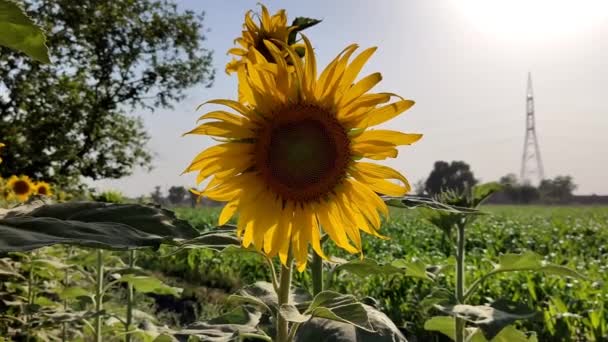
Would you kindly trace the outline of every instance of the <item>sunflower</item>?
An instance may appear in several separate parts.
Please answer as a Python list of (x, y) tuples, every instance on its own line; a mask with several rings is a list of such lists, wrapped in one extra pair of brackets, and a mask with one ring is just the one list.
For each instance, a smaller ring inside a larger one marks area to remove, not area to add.
[(265, 42), (276, 41), (287, 43), (290, 32), (296, 28), (295, 26), (287, 26), (287, 16), (285, 10), (280, 10), (275, 14), (271, 16), (267, 8), (261, 4), (262, 12), (259, 25), (254, 22), (251, 9), (245, 15), (245, 20), (241, 37), (235, 39), (235, 43), (239, 44), (241, 48), (231, 48), (228, 53), (240, 58), (234, 59), (226, 65), (226, 72), (230, 73), (238, 71), (239, 67), (245, 65), (247, 57), (254, 48), (265, 56), (267, 60), (271, 61), (273, 57), (265, 46)]
[(18, 177), (14, 175), (8, 179), (7, 184), (7, 189), (11, 192), (9, 196), (13, 197), (22, 202), (26, 201), (33, 192), (34, 190), (34, 185), (28, 176), (23, 175)]
[[(0, 150), (6, 145), (2, 143), (1, 143), (0, 144)], [(0, 163), (2, 163), (2, 158), (0, 158)]]
[(33, 193), (38, 194), (36, 195), (41, 195), (49, 197), (52, 196), (52, 193), (50, 184), (43, 181), (39, 181), (34, 184), (34, 189)]
[[(396, 146), (412, 144), (421, 138), (421, 134), (408, 134), (383, 129), (371, 130), (367, 128), (383, 123), (410, 108), (415, 103), (390, 93), (368, 93), (382, 78), (378, 72), (354, 82), (363, 66), (374, 52), (375, 48), (366, 49), (349, 62), (358, 45), (347, 46), (317, 77), (316, 61), (310, 42), (303, 36), (306, 49), (305, 60), (298, 58), (292, 46), (283, 46), (294, 62), (291, 67), (280, 57), (281, 51), (272, 44), (265, 44), (277, 63), (276, 67), (267, 66), (265, 57), (257, 51), (255, 64), (249, 60), (248, 73), (238, 75), (247, 93), (247, 104), (225, 99), (212, 100), (207, 102), (228, 107), (238, 114), (220, 110), (206, 113), (199, 119), (207, 121), (186, 134), (208, 135), (219, 139), (221, 143), (202, 151), (184, 172), (198, 171), (197, 184), (210, 179), (205, 189), (194, 193), (227, 203), (219, 216), (219, 225), (224, 224), (238, 211), (237, 232), (246, 248), (251, 245), (272, 257), (278, 254), (282, 263), (286, 265), (290, 249), (299, 271), (303, 271), (306, 265), (309, 243), (319, 256), (325, 257), (320, 243), (321, 233), (325, 233), (340, 247), (351, 253), (362, 252), (361, 231), (380, 237), (381, 215), (388, 216), (388, 208), (378, 194), (401, 196), (411, 190), (407, 179), (394, 169), (361, 160), (365, 158), (379, 160), (397, 156)], [(389, 103), (394, 96), (398, 101)]]

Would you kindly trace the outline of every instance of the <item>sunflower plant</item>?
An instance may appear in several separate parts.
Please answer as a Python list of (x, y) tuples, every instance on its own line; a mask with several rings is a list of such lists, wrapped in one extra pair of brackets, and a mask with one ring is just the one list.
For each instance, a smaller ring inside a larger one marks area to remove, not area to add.
[[(247, 59), (242, 60), (244, 67), (238, 69), (240, 100), (216, 99), (204, 103), (224, 106), (231, 111), (213, 110), (199, 117), (204, 122), (186, 134), (206, 135), (218, 139), (220, 143), (205, 150), (196, 156), (184, 172), (198, 172), (197, 183), (205, 183), (203, 190), (193, 190), (199, 195), (227, 203), (220, 214), (219, 225), (224, 225), (238, 213), (236, 233), (245, 248), (252, 248), (271, 258), (278, 257), (281, 265), (280, 277), (273, 284), (277, 292), (279, 309), (291, 310), (290, 295), (292, 264), (302, 273), (308, 264), (310, 246), (314, 258), (327, 259), (321, 244), (323, 234), (344, 251), (362, 255), (362, 232), (383, 239), (379, 231), (382, 218), (388, 216), (388, 207), (379, 195), (404, 196), (410, 189), (409, 182), (401, 173), (389, 167), (370, 162), (397, 157), (397, 146), (415, 144), (423, 135), (371, 128), (393, 118), (412, 107), (414, 102), (392, 93), (374, 93), (370, 91), (383, 79), (378, 72), (359, 78), (361, 70), (376, 50), (374, 46), (356, 54), (358, 47), (355, 43), (347, 47), (319, 73), (312, 43), (303, 34), (304, 57), (300, 57), (295, 48), (280, 39), (263, 40), (263, 45), (248, 45)], [(276, 341), (286, 341), (296, 335), (297, 323), (289, 327), (288, 320), (294, 315), (276, 314)], [(263, 22), (283, 23), (282, 16), (270, 17), (263, 7)], [(316, 298), (333, 298), (331, 294), (320, 292)], [(308, 316), (322, 311), (315, 308), (307, 311)]]
[[(520, 320), (533, 319), (540, 314), (529, 308), (526, 303), (516, 302), (501, 298), (486, 299), (484, 305), (473, 305), (469, 304), (485, 282), (499, 274), (515, 272), (532, 272), (581, 279), (586, 278), (576, 271), (566, 267), (547, 262), (539, 255), (531, 251), (525, 251), (519, 254), (509, 253), (502, 255), (494, 265), (494, 269), (471, 282), (466, 282), (466, 229), (483, 212), (479, 211), (479, 206), (494, 193), (500, 190), (501, 186), (496, 183), (486, 183), (466, 190), (461, 193), (450, 190), (444, 191), (433, 200), (413, 198), (405, 199), (387, 199), (387, 204), (398, 207), (421, 207), (423, 218), (442, 231), (447, 241), (451, 243), (455, 254), (448, 263), (455, 268), (454, 289), (438, 287), (421, 303), (425, 310), (434, 310), (442, 314), (428, 319), (423, 327), (427, 330), (440, 332), (456, 342), (473, 341), (526, 341), (533, 342), (538, 340), (534, 331), (527, 334), (517, 329), (514, 323)], [(449, 269), (444, 267), (441, 272)]]

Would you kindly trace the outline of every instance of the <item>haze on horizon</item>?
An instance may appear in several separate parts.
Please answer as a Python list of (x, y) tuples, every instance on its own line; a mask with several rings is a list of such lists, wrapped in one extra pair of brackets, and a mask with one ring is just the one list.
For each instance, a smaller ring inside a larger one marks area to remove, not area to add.
[[(371, 46), (380, 47), (361, 74), (380, 71), (384, 79), (374, 91), (390, 91), (416, 101), (415, 107), (384, 126), (401, 131), (424, 134), (423, 139), (415, 145), (402, 147), (398, 158), (386, 163), (405, 174), (412, 184), (428, 176), (436, 160), (462, 160), (470, 164), (477, 178), (483, 181), (493, 181), (508, 173), (519, 174), (525, 129), (525, 98), (527, 74), (532, 73), (535, 100), (537, 132), (547, 178), (570, 174), (578, 185), (577, 194), (608, 194), (608, 154), (604, 150), (608, 145), (608, 40), (604, 39), (608, 34), (608, 2), (589, 0), (574, 1), (522, 0), (383, 1), (378, 4), (370, 1), (315, 1), (297, 2), (264, 1), (272, 12), (286, 7), (290, 21), (297, 16), (320, 18), (323, 22), (305, 33), (314, 40), (320, 69), (348, 44), (357, 43), (363, 48)], [(215, 81), (212, 88), (197, 87), (190, 90), (186, 99), (174, 105), (175, 109), (133, 113), (143, 118), (151, 138), (148, 146), (154, 154), (152, 172), (138, 170), (131, 176), (116, 180), (103, 180), (89, 183), (101, 189), (118, 189), (130, 197), (148, 194), (159, 184), (165, 192), (172, 185), (194, 186), (195, 174), (179, 175), (197, 153), (214, 143), (210, 138), (199, 136), (181, 137), (182, 133), (192, 129), (201, 113), (194, 110), (197, 105), (211, 98), (236, 98), (236, 79), (224, 74), (224, 66), (231, 58), (225, 54), (240, 33), (244, 14), (249, 9), (258, 10), (257, 1), (210, 1), (178, 0), (180, 8), (206, 11), (207, 47), (214, 50)]]

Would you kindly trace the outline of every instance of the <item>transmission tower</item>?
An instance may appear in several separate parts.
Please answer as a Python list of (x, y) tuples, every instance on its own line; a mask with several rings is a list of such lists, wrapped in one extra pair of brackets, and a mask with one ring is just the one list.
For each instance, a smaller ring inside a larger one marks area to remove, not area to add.
[(544, 171), (535, 127), (534, 106), (534, 102), (532, 86), (531, 74), (528, 72), (528, 78), (526, 100), (526, 130), (521, 167), (520, 180), (525, 183), (530, 183), (536, 177), (540, 183), (544, 178)]

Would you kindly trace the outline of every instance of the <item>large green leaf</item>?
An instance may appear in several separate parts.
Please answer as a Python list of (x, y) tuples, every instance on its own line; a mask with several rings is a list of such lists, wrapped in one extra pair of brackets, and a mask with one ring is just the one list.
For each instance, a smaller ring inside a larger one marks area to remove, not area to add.
[(7, 212), (6, 217), (20, 216), (49, 217), (65, 220), (95, 223), (100, 222), (108, 222), (125, 224), (147, 233), (182, 239), (190, 239), (199, 236), (199, 232), (195, 229), (185, 220), (178, 219), (172, 211), (156, 206), (137, 204), (120, 204), (82, 201), (80, 202), (73, 202), (53, 204), (29, 205), (29, 211), (20, 210)]
[(215, 228), (212, 230), (201, 234), (191, 239), (182, 242), (176, 252), (182, 249), (207, 248), (219, 251), (223, 251), (230, 247), (238, 247), (242, 244), (240, 240), (236, 235), (236, 227), (232, 225), (224, 225)]
[(490, 272), (492, 274), (502, 272), (525, 271), (540, 271), (544, 273), (572, 277), (582, 279), (586, 278), (584, 276), (572, 269), (562, 266), (553, 264), (543, 260), (543, 257), (531, 251), (526, 251), (520, 254), (516, 254), (510, 253), (502, 255), (499, 258), (498, 264), (496, 264), (494, 270)]
[(424, 324), (424, 329), (430, 331), (436, 331), (441, 333), (449, 337), (450, 339), (455, 340), (455, 324), (453, 316), (434, 316), (426, 321)]
[[(196, 322), (179, 331), (171, 331), (170, 335), (177, 337), (181, 341), (198, 341), (223, 342), (242, 341), (241, 334), (247, 334), (255, 340), (271, 341), (258, 326), (262, 316), (260, 312), (251, 309), (251, 307), (241, 306), (225, 314), (207, 321)], [(259, 338), (253, 336), (258, 334)]]
[(524, 305), (516, 303), (512, 303), (504, 301), (497, 301), (488, 306), (477, 306), (460, 304), (454, 305), (436, 305), (437, 308), (443, 312), (463, 319), (480, 328), (487, 339), (492, 340), (502, 329), (518, 320), (526, 319), (530, 319), (536, 316), (537, 312), (531, 310)]
[(324, 318), (350, 324), (364, 330), (373, 331), (368, 318), (367, 312), (361, 303), (352, 295), (346, 295), (331, 291), (323, 291), (316, 295), (305, 312), (303, 313), (312, 317)]
[(50, 63), (48, 49), (45, 44), (46, 38), (41, 28), (34, 23), (17, 3), (11, 0), (0, 0), (0, 45), (2, 45), (24, 53), (36, 60), (43, 63)]
[(155, 277), (134, 275), (135, 274), (127, 274), (119, 278), (119, 282), (125, 282), (131, 284), (137, 292), (147, 293), (151, 293), (165, 295), (169, 295), (178, 296), (182, 292), (181, 288), (172, 287), (164, 283)]
[[(274, 314), (279, 308), (278, 301), (278, 297), (271, 283), (262, 281), (258, 281), (253, 284), (248, 285), (244, 287), (238, 292), (238, 296), (245, 297), (246, 298), (234, 298), (232, 299), (236, 301), (240, 299), (244, 301), (246, 299), (251, 300), (252, 305), (254, 301), (259, 302), (256, 306), (261, 306), (260, 303), (265, 305), (264, 309), (269, 308)], [(289, 302), (298, 307), (306, 308), (312, 298), (308, 292), (300, 288), (292, 288), (290, 292), (290, 297)]]
[[(450, 316), (435, 316), (426, 321), (424, 325), (424, 328), (429, 331), (437, 331), (449, 337), (450, 339), (455, 340), (455, 326), (454, 317)], [(528, 337), (524, 332), (517, 330), (514, 326), (510, 325), (503, 328), (490, 342), (538, 342), (534, 332)], [(470, 327), (465, 329), (466, 341), (471, 342), (488, 342), (480, 328), (472, 328)]]
[(373, 331), (363, 329), (351, 324), (338, 321), (320, 318), (313, 318), (302, 323), (297, 331), (295, 338), (295, 342), (321, 341), (328, 342), (348, 342), (352, 341), (365, 342), (407, 342), (405, 336), (401, 333), (399, 329), (386, 315), (370, 305), (362, 304), (363, 309), (365, 310), (371, 327)]
[(72, 203), (33, 205), (25, 206), (3, 213), (0, 219), (0, 252), (25, 251), (56, 244), (66, 244), (109, 249), (124, 249), (157, 246), (164, 242), (168, 243), (176, 239), (186, 239), (198, 236), (198, 231), (191, 226), (185, 221), (177, 219), (173, 213), (167, 210), (151, 206), (132, 204), (113, 204), (93, 202), (74, 202)]
[(508, 253), (500, 256), (497, 264), (495, 264), (493, 270), (476, 280), (470, 287), (465, 295), (467, 297), (476, 291), (480, 284), (489, 277), (500, 273), (511, 272), (528, 271), (541, 272), (547, 274), (572, 277), (581, 279), (585, 279), (584, 276), (576, 271), (564, 266), (553, 264), (543, 260), (543, 257), (531, 251), (526, 251), (520, 254)]

